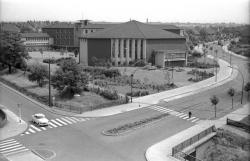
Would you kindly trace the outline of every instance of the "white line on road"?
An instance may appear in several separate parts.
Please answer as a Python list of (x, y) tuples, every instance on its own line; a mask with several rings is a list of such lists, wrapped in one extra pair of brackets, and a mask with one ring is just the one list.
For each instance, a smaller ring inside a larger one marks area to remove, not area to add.
[(69, 125), (68, 124), (64, 122), (57, 118), (56, 120), (61, 123), (65, 125)]
[(29, 132), (25, 132), (25, 134), (31, 134)]
[(11, 152), (3, 154), (6, 156), (11, 155), (18, 153), (24, 152), (30, 150), (28, 149), (21, 149), (23, 150), (19, 150), (15, 152)]
[(190, 122), (194, 122), (199, 120), (199, 118), (195, 119)]
[(37, 133), (35, 131), (30, 128), (29, 127), (29, 131), (32, 133)]
[(38, 131), (42, 131), (40, 129), (35, 126), (31, 124), (30, 127), (31, 127), (36, 130)]
[(63, 126), (63, 125), (54, 120), (51, 120), (53, 123), (59, 126)]
[(70, 118), (76, 121), (81, 121), (77, 119), (78, 118), (72, 117)]
[(188, 119), (190, 117), (188, 116), (184, 117), (181, 119)]
[(187, 116), (187, 114), (186, 114), (179, 116), (179, 118), (182, 118)]
[(41, 127), (41, 129), (46, 130), (48, 130), (44, 127)]
[(15, 143), (17, 141), (14, 140), (9, 142), (0, 143), (0, 146), (8, 144)]
[(5, 148), (0, 149), (0, 152), (3, 152), (7, 150), (19, 147), (23, 146), (19, 144), (17, 145)]
[(69, 121), (65, 118), (61, 118), (62, 120), (70, 124), (71, 124), (73, 123)]
[(18, 150), (26, 148), (24, 147), (20, 147), (18, 148), (17, 148), (9, 150), (2, 152), (0, 152), (4, 154), (7, 153), (12, 152)]
[(5, 140), (0, 142), (0, 143), (11, 142), (9, 141), (14, 141), (16, 139), (8, 139), (10, 140)]
[(186, 120), (188, 120), (189, 121), (196, 118), (197, 117), (192, 116), (194, 117), (192, 117)]
[(20, 143), (17, 142), (13, 143), (5, 145), (0, 146), (0, 149), (11, 146), (19, 144)]
[(76, 123), (76, 121), (68, 117), (66, 117), (67, 119), (75, 123)]
[(57, 126), (50, 121), (49, 124), (50, 125), (53, 127), (59, 127)]
[(179, 116), (184, 114), (185, 113), (180, 113), (174, 116)]

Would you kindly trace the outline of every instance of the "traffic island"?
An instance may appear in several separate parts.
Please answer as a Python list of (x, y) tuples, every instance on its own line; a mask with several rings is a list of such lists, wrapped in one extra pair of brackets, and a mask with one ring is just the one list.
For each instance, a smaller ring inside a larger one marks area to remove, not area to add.
[(126, 134), (140, 128), (150, 125), (159, 121), (160, 121), (165, 118), (170, 114), (167, 113), (165, 113), (163, 114), (148, 118), (146, 118), (142, 120), (131, 123), (130, 123), (123, 125), (119, 126), (119, 127), (104, 131), (101, 133), (107, 136), (117, 136)]

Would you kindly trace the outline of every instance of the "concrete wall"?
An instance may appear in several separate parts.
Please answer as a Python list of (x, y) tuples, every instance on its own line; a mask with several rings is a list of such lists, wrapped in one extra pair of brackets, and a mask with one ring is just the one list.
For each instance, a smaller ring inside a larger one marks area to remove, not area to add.
[(151, 55), (154, 49), (155, 50), (172, 50), (176, 49), (181, 50), (186, 50), (186, 40), (184, 39), (156, 39), (150, 40), (151, 39), (147, 40), (147, 46), (146, 44), (147, 51), (146, 56), (147, 54), (147, 62), (151, 56)]
[(84, 65), (88, 65), (88, 43), (87, 39), (80, 39), (80, 56), (79, 54), (80, 58), (78, 59), (80, 59), (80, 63)]
[(109, 39), (88, 39), (88, 62), (90, 66), (93, 65), (93, 62), (91, 61), (92, 57), (96, 57), (98, 59), (106, 59), (104, 60), (109, 59), (110, 61), (111, 57), (111, 40)]

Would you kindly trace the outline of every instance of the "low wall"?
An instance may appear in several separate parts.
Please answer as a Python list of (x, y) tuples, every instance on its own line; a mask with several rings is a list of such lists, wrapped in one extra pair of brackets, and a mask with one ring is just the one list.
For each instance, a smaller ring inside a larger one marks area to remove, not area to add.
[(2, 128), (7, 122), (7, 116), (3, 110), (1, 108), (0, 111), (0, 128)]

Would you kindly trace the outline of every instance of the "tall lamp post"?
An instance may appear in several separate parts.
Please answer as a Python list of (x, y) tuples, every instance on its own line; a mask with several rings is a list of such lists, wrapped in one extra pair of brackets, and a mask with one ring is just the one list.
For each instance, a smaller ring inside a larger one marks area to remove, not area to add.
[(21, 123), (21, 105), (23, 104), (19, 103), (16, 105), (18, 106), (19, 116), (19, 123)]
[(132, 87), (133, 80), (133, 76), (135, 75), (131, 74), (131, 104), (132, 102), (132, 91), (133, 85)]
[(50, 54), (49, 56), (49, 107), (51, 107), (51, 78), (50, 65)]
[(244, 92), (243, 94), (244, 88), (244, 78), (243, 73), (237, 68), (232, 67), (234, 66), (229, 66), (230, 68), (235, 69), (239, 72), (242, 78), (242, 85), (241, 98), (241, 105), (243, 102), (243, 96)]

